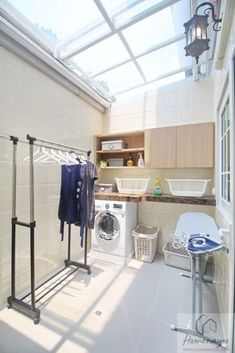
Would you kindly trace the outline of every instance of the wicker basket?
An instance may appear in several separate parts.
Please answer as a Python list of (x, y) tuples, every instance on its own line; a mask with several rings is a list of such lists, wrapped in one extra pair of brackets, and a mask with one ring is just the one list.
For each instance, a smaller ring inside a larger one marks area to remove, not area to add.
[(158, 235), (160, 230), (159, 227), (151, 226), (140, 224), (132, 231), (132, 236), (134, 237), (134, 241), (135, 255), (136, 260), (148, 262), (152, 262), (155, 256), (157, 249), (157, 243)]

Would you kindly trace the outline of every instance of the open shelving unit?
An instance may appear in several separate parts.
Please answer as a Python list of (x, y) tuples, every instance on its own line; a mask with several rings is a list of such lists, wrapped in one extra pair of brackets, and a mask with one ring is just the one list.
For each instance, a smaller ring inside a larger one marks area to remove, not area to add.
[[(137, 164), (139, 156), (138, 153), (142, 152), (144, 158), (145, 146), (144, 131), (136, 131), (138, 132), (124, 133), (114, 134), (95, 136), (95, 150), (96, 148), (95, 157), (95, 161), (98, 166), (100, 160), (109, 160), (113, 158), (123, 158), (124, 160), (123, 166), (111, 166), (101, 168), (104, 169), (114, 169), (125, 168), (131, 169), (138, 168)], [(126, 149), (112, 150), (104, 151), (101, 146), (103, 141), (113, 141), (116, 140), (123, 140), (126, 144)], [(134, 167), (127, 167), (126, 164), (129, 152), (131, 153), (134, 161)]]

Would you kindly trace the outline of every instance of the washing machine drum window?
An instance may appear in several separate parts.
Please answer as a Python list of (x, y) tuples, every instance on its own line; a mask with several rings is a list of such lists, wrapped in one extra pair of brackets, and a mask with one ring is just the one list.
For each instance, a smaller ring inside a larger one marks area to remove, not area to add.
[(100, 237), (101, 238), (107, 240), (113, 240), (117, 238), (119, 234), (120, 226), (119, 228), (119, 223), (116, 217), (112, 214), (108, 212), (104, 212), (99, 215), (97, 219), (97, 230)]

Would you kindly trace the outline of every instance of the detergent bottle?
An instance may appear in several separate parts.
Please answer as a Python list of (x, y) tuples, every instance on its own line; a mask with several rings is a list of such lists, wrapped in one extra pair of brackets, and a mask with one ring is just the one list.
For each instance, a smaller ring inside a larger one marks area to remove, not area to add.
[(159, 196), (163, 195), (162, 194), (161, 187), (161, 183), (159, 178), (158, 177), (155, 181), (155, 184), (154, 195)]
[(127, 166), (130, 167), (134, 166), (134, 161), (131, 153), (129, 153), (128, 156), (127, 162)]

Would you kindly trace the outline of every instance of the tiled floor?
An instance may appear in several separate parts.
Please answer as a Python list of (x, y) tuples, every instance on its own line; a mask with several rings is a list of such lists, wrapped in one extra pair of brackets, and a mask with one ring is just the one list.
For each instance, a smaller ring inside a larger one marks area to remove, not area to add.
[[(187, 323), (191, 309), (191, 281), (185, 277), (179, 276), (180, 270), (165, 265), (162, 257), (158, 256), (152, 264), (132, 260), (125, 268), (120, 266), (100, 261), (93, 261), (92, 266), (92, 276), (77, 271), (59, 290), (49, 297), (44, 298), (39, 305), (41, 309), (41, 321), (39, 325), (34, 325), (32, 320), (13, 310), (4, 309), (0, 313), (0, 353), (88, 353), (181, 353), (177, 339), (180, 335), (170, 329), (170, 324), (177, 323), (178, 313), (184, 313), (180, 319), (181, 323)], [(204, 289), (206, 300), (204, 312), (218, 312), (214, 286), (208, 284)]]

